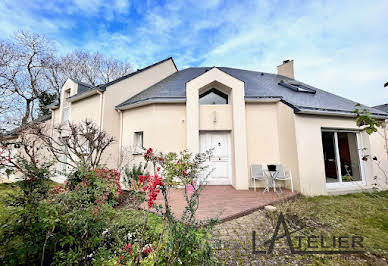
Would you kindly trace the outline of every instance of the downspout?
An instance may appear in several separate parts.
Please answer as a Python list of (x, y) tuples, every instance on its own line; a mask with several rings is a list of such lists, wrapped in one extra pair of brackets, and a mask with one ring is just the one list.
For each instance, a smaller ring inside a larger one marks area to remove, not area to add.
[(97, 91), (100, 96), (100, 102), (99, 117), (99, 121), (100, 129), (103, 129), (103, 119), (104, 97), (104, 93), (98, 90)]
[(122, 142), (122, 138), (123, 122), (123, 112), (120, 110), (116, 110), (119, 112), (120, 118), (120, 123), (119, 136), (118, 145), (119, 143), (118, 156), (118, 167), (120, 166), (121, 162), (121, 156)]
[[(387, 131), (387, 122), (385, 122), (384, 125), (384, 135), (385, 143), (385, 147), (387, 158), (388, 160), (388, 146)], [(388, 121), (387, 119), (386, 121)]]

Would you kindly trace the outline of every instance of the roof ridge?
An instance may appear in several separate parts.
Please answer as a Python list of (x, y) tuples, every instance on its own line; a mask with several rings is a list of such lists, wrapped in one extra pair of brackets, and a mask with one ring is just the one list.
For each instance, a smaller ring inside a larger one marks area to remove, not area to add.
[(74, 82), (85, 86), (91, 88), (95, 87), (94, 86), (90, 84), (83, 82), (73, 78), (68, 78), (70, 79)]
[(141, 69), (136, 70), (138, 71), (132, 72), (107, 83), (98, 85), (99, 86), (95, 86), (95, 88), (106, 88), (106, 87), (125, 79), (142, 72), (160, 64), (165, 62), (171, 59), (177, 71), (178, 72), (179, 72), (174, 61), (172, 57), (169, 57), (154, 63)]

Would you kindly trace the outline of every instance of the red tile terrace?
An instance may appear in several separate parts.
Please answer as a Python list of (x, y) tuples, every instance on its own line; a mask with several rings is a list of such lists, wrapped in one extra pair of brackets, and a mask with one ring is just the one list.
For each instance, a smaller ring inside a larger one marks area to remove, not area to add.
[[(237, 218), (248, 214), (259, 209), (263, 208), (267, 205), (272, 205), (277, 202), (287, 200), (294, 197), (299, 193), (284, 189), (282, 193), (272, 191), (263, 193), (263, 189), (257, 189), (257, 191), (249, 190), (237, 190), (230, 186), (220, 186), (206, 186), (202, 192), (201, 191), (199, 206), (196, 215), (197, 220), (204, 220), (218, 217), (221, 222), (223, 222)], [(172, 211), (177, 218), (181, 216), (185, 208), (184, 189), (175, 189), (170, 192), (169, 197), (172, 207)], [(155, 204), (163, 204), (162, 197), (160, 194)], [(147, 204), (143, 204), (142, 208), (149, 211)]]

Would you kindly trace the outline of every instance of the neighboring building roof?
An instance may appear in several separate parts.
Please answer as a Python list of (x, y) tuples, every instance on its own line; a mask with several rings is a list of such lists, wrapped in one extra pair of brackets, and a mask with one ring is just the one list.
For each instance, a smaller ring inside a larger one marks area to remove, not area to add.
[[(225, 67), (217, 67), (221, 70), (245, 83), (245, 99), (251, 101), (255, 99), (277, 98), (294, 108), (295, 113), (310, 113), (315, 112), (325, 114), (344, 114), (353, 115), (357, 103), (347, 99), (319, 89), (301, 82), (297, 81), (281, 75)], [(120, 109), (126, 109), (144, 102), (184, 102), (186, 98), (186, 83), (211, 69), (211, 67), (194, 67), (182, 70), (171, 75), (163, 80), (121, 103), (115, 108)], [(283, 82), (296, 83), (302, 85), (311, 89), (315, 93), (307, 93), (293, 90), (281, 84)], [(388, 116), (388, 114), (380, 110), (364, 106), (362, 107), (367, 108), (373, 115), (382, 116)]]
[(51, 112), (50, 114), (41, 116), (31, 121), (26, 124), (5, 132), (2, 136), (8, 139), (8, 138), (12, 138), (17, 136), (19, 133), (21, 131), (30, 125), (34, 124), (38, 124), (49, 120), (51, 119)]
[(378, 105), (373, 107), (373, 108), (381, 110), (387, 113), (388, 113), (388, 103), (386, 104)]

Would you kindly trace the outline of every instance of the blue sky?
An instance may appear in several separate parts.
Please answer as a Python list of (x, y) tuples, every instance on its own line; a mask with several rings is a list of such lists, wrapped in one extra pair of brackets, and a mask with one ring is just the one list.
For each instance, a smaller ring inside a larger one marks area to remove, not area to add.
[(388, 1), (296, 1), (256, 1), (188, 0), (184, 1), (90, 0), (32, 1), (2, 0), (0, 4), (0, 36), (7, 37), (17, 30), (22, 29), (43, 33), (56, 42), (58, 51), (64, 53), (79, 48), (97, 51), (130, 62), (137, 69), (172, 55), (179, 69), (191, 66), (224, 66), (271, 72), (276, 72), (276, 67), (285, 59), (294, 59), (296, 79), (337, 94), (368, 105), (376, 105), (388, 102), (388, 88), (384, 88), (383, 84), (388, 81)]

